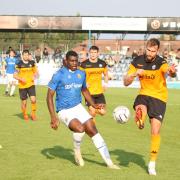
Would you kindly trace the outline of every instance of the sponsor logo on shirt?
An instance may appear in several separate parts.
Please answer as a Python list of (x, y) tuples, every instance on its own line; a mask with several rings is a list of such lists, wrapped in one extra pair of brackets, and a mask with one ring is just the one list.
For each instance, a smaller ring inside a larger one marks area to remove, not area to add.
[(156, 67), (156, 65), (153, 65), (152, 67), (153, 71)]
[(140, 79), (151, 79), (151, 80), (155, 79), (155, 75), (153, 74), (149, 75), (145, 74), (145, 75), (140, 76)]
[(77, 76), (80, 80), (81, 79), (81, 75), (79, 74), (77, 74)]
[(83, 87), (82, 86), (82, 84), (70, 83), (72, 84), (69, 84), (65, 85), (65, 89), (79, 88)]

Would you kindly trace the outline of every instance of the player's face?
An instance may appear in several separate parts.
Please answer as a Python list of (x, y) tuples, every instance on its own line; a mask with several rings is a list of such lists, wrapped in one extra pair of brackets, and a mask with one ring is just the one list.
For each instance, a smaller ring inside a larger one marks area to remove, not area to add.
[(153, 61), (156, 57), (158, 53), (159, 48), (158, 48), (157, 44), (156, 46), (147, 46), (146, 49), (146, 57), (148, 61)]
[(10, 51), (10, 55), (9, 53), (10, 57), (14, 57), (15, 55), (16, 54), (12, 51)]
[(71, 70), (73, 71), (77, 70), (78, 62), (78, 58), (75, 56), (70, 56), (69, 59), (66, 60), (67, 67)]
[(97, 50), (95, 50), (91, 49), (89, 53), (91, 61), (92, 60), (96, 60), (98, 58), (99, 54)]
[(23, 53), (22, 57), (24, 61), (28, 61), (29, 59), (29, 53)]

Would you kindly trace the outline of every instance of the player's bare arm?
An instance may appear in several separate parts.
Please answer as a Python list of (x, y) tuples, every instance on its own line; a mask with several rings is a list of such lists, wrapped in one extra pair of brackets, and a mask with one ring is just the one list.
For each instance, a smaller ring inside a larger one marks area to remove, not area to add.
[(26, 83), (26, 80), (25, 79), (18, 76), (18, 72), (15, 72), (13, 75), (14, 78), (23, 83)]
[(48, 108), (51, 118), (51, 123), (50, 123), (52, 128), (56, 130), (58, 128), (59, 122), (59, 121), (56, 116), (54, 108), (54, 103), (53, 99), (55, 92), (56, 91), (54, 91), (49, 88), (47, 93), (47, 97), (46, 99)]
[(131, 84), (133, 83), (131, 82), (133, 82), (135, 77), (140, 76), (144, 73), (144, 70), (142, 69), (138, 69), (136, 72), (128, 75), (128, 74), (124, 76), (124, 77), (123, 81), (125, 86), (127, 86)]
[(171, 77), (176, 77), (176, 70), (177, 72), (176, 67), (178, 65), (172, 64), (173, 65), (169, 66), (168, 71), (168, 75)]
[(85, 89), (82, 89), (82, 93), (84, 97), (89, 104), (96, 109), (100, 109), (102, 107), (99, 105), (95, 104), (92, 98), (88, 89), (87, 88), (83, 88)]
[(108, 71), (104, 72), (104, 82), (103, 87), (105, 91), (108, 87)]

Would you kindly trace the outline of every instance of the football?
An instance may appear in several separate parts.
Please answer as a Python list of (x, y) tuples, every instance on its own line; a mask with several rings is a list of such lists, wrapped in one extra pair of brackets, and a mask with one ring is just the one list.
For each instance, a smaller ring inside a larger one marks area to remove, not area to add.
[(119, 124), (124, 124), (125, 123), (129, 120), (130, 116), (130, 110), (125, 106), (120, 106), (116, 107), (113, 111), (113, 116), (116, 122), (121, 123)]

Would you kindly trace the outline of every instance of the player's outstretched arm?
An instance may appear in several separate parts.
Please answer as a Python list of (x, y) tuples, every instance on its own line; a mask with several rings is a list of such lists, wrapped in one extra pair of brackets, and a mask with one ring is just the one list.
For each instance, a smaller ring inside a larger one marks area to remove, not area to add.
[(136, 76), (135, 74), (131, 75), (128, 75), (128, 74), (124, 76), (123, 80), (124, 86), (128, 86), (128, 85), (132, 84), (133, 81)]
[(52, 128), (56, 130), (58, 128), (59, 122), (59, 121), (56, 116), (54, 108), (54, 104), (53, 97), (55, 93), (55, 91), (54, 91), (49, 88), (48, 87), (47, 97), (46, 99), (48, 108), (50, 115), (51, 119), (51, 123), (50, 124)]
[(178, 65), (172, 64), (173, 65), (169, 66), (168, 71), (168, 75), (171, 77), (176, 77), (176, 70), (177, 72), (176, 67)]
[(139, 69), (134, 73), (130, 74), (126, 74), (123, 79), (123, 82), (125, 86), (127, 86), (131, 84), (133, 83), (131, 82), (133, 82), (135, 77), (143, 75), (144, 71), (143, 69)]

